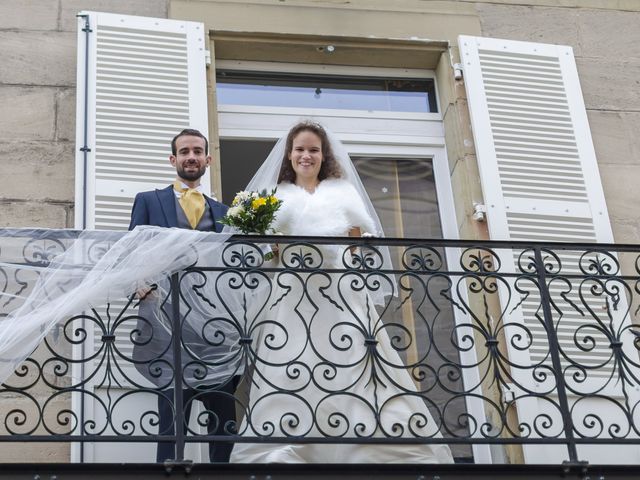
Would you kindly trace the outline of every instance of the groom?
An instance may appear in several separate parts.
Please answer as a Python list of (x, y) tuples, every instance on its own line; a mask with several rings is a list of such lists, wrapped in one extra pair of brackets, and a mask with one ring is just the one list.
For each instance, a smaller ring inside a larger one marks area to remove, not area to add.
[[(131, 216), (130, 230), (139, 225), (148, 225), (220, 232), (223, 226), (218, 222), (225, 214), (228, 207), (202, 193), (201, 179), (211, 162), (211, 157), (208, 153), (208, 142), (205, 136), (196, 129), (184, 129), (172, 139), (169, 160), (176, 171), (175, 183), (163, 189), (138, 193), (135, 198)], [(157, 386), (171, 384), (173, 373), (166, 365), (174, 366), (171, 343), (171, 334), (162, 328), (157, 318), (158, 306), (163, 299), (153, 298), (154, 292), (147, 290), (137, 292), (141, 299), (138, 325), (139, 337), (134, 348), (134, 360), (140, 373)], [(226, 423), (235, 420), (235, 407), (233, 396), (237, 381), (236, 376), (224, 384), (193, 387), (183, 387), (184, 423), (188, 423), (194, 396), (203, 403), (206, 409), (216, 415), (217, 419), (209, 419), (209, 434), (223, 435)], [(159, 434), (174, 435), (173, 389), (162, 390), (158, 396)], [(217, 444), (210, 442), (210, 462), (227, 462), (232, 448), (231, 443)], [(184, 321), (180, 333), (183, 344), (202, 345), (203, 353), (207, 347), (200, 336)], [(157, 463), (177, 458), (173, 443), (160, 442), (157, 451)], [(182, 353), (184, 366), (189, 354), (183, 348)], [(171, 312), (171, 305), (167, 303), (161, 307), (166, 312)]]

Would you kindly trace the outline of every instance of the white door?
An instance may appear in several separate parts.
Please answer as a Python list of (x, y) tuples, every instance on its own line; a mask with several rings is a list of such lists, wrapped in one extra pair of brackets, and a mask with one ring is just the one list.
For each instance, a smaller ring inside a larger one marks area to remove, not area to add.
[[(428, 71), (339, 67), (219, 61), (217, 65), (217, 87), (221, 164), (221, 185), (223, 201), (230, 202), (236, 192), (244, 188), (278, 139), (300, 120), (311, 119), (322, 124), (338, 136), (345, 145), (380, 216), (386, 235), (392, 237), (454, 239), (458, 237), (441, 116), (437, 109), (437, 94), (432, 72)], [(456, 456), (483, 463), (491, 461), (488, 446), (476, 446), (472, 448), (455, 446), (453, 451)], [(377, 87), (376, 81), (390, 82), (397, 78), (398, 98), (383, 98), (385, 93), (366, 91)], [(464, 408), (480, 421), (484, 416), (481, 405), (468, 401)], [(399, 309), (400, 321), (412, 323), (412, 308)], [(473, 364), (473, 352), (456, 353), (464, 364)], [(463, 381), (477, 385), (477, 373), (469, 368)], [(457, 320), (450, 303), (447, 307), (451, 325)], [(410, 325), (418, 338), (422, 332)], [(359, 97), (350, 100), (349, 94)]]

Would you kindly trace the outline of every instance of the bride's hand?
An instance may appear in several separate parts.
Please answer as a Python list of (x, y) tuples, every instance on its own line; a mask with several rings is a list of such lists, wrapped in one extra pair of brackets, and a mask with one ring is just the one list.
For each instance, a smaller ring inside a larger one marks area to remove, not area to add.
[[(274, 255), (274, 258), (278, 258), (279, 256), (279, 251), (280, 249), (279, 244), (275, 243), (273, 244), (270, 245), (270, 246)], [(274, 235), (283, 235), (283, 233), (278, 231), (274, 232)]]
[[(352, 227), (348, 234), (349, 237), (360, 237), (362, 236), (361, 231), (359, 227)], [(355, 255), (357, 253), (358, 247), (356, 246), (350, 246), (349, 248), (351, 255)]]

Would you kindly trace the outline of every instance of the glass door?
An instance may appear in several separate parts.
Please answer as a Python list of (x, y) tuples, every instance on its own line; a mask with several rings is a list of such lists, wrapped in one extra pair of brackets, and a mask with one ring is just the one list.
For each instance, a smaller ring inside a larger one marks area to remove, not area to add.
[[(271, 64), (252, 62), (219, 62), (218, 81), (218, 117), (220, 148), (220, 184), (223, 203), (230, 204), (236, 192), (243, 189), (268, 155), (277, 140), (301, 119), (311, 119), (325, 125), (344, 143), (380, 218), (387, 237), (426, 239), (458, 238), (448, 160), (445, 148), (443, 123), (438, 108), (436, 87), (432, 72), (326, 66)], [(414, 302), (410, 293), (419, 279), (406, 275), (399, 280), (400, 294), (395, 297), (382, 319), (391, 336), (395, 327), (400, 337), (411, 331), (412, 343), (400, 353), (407, 365), (422, 359), (428, 366), (430, 378), (424, 381), (438, 386), (428, 392), (429, 399), (441, 410), (446, 404), (446, 422), (455, 435), (465, 436), (465, 432), (459, 421), (467, 412), (478, 420), (484, 417), (482, 405), (462, 399), (452, 400), (452, 391), (463, 391), (462, 383), (467, 384), (467, 371), (457, 380), (446, 379), (447, 359), (454, 364), (474, 364), (475, 352), (463, 352), (459, 355), (451, 341), (455, 336), (456, 313), (443, 295), (426, 302)], [(459, 461), (489, 462), (491, 457), (487, 445), (470, 447), (453, 445), (454, 454)], [(429, 288), (436, 292), (447, 288), (446, 278), (430, 279)], [(394, 266), (401, 270), (402, 248), (392, 252)], [(468, 384), (477, 384), (477, 376), (473, 372)], [(447, 255), (441, 251), (443, 263), (447, 263)], [(369, 77), (356, 82), (357, 75)], [(298, 76), (286, 73), (297, 69)], [(252, 71), (246, 74), (240, 72), (243, 68)], [(449, 344), (451, 352), (441, 348)], [(451, 388), (448, 393), (442, 384)]]

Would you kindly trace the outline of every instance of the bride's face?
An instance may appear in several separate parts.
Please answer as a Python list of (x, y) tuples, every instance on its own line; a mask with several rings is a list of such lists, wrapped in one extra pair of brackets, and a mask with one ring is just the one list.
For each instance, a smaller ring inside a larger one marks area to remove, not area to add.
[(322, 153), (322, 145), (320, 137), (310, 131), (304, 130), (294, 137), (292, 144), (292, 149), (289, 155), (289, 159), (292, 163), (292, 167), (296, 175), (296, 180), (317, 180), (323, 158)]

